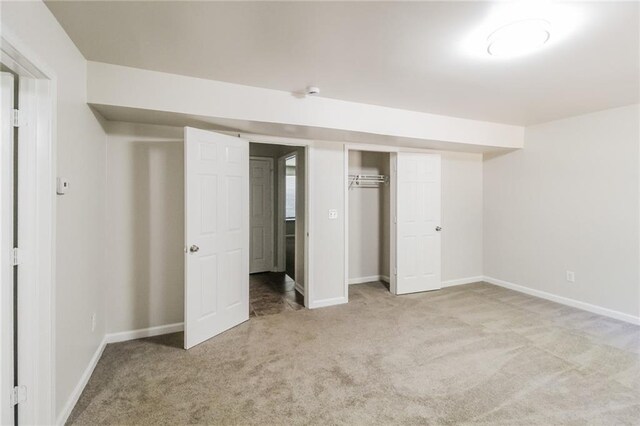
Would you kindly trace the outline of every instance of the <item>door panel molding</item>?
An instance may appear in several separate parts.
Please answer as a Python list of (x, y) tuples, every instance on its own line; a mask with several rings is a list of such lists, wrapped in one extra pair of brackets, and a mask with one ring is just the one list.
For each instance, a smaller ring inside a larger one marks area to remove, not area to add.
[(243, 139), (208, 131), (185, 127), (185, 333), (184, 347), (188, 349), (228, 329), (248, 320), (249, 312), (249, 142)]

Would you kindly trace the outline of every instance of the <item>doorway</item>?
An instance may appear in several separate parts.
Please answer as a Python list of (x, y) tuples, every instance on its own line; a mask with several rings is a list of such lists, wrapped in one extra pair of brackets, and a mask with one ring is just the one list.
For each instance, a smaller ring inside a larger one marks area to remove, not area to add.
[(391, 293), (396, 295), (441, 289), (441, 154), (420, 150), (400, 150), (396, 148), (373, 145), (345, 145), (344, 168), (345, 212), (345, 294), (349, 294), (349, 285), (360, 284), (384, 286)]
[(304, 305), (304, 238), (296, 238), (297, 234), (304, 232), (305, 191), (304, 148), (284, 145), (250, 143), (250, 259), (251, 259), (249, 292), (250, 296), (250, 316), (261, 316), (302, 309)]
[(348, 175), (347, 202), (348, 208), (348, 282), (349, 286), (358, 285), (379, 286), (390, 290), (393, 264), (392, 255), (391, 230), (392, 226), (391, 183), (391, 153), (378, 151), (363, 151), (354, 149), (348, 151)]

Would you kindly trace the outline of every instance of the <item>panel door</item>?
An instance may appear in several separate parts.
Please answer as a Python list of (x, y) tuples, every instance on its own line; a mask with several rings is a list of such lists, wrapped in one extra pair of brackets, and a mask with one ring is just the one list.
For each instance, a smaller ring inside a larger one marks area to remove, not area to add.
[(247, 140), (197, 129), (185, 127), (185, 337), (184, 345), (187, 349), (247, 320), (249, 315), (249, 145)]
[(440, 231), (441, 209), (441, 159), (439, 154), (405, 153), (399, 152), (397, 160), (397, 294), (402, 294), (433, 290), (441, 288), (441, 235)]
[(269, 271), (273, 268), (273, 253), (274, 249), (273, 230), (273, 203), (272, 184), (273, 160), (265, 158), (261, 159), (255, 158), (251, 158), (250, 164), (250, 272), (255, 273)]

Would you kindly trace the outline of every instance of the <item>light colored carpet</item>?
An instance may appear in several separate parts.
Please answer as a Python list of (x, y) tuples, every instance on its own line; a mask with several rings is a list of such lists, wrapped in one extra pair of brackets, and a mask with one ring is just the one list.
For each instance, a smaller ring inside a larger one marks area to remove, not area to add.
[(482, 283), (472, 284), (426, 293), (394, 297), (380, 283), (351, 286), (350, 304), (315, 310), (302, 310), (255, 318), (191, 350), (181, 350), (182, 333), (109, 345), (69, 420), (73, 424), (385, 424), (472, 424), (529, 425), (640, 424), (640, 327), (624, 323)]

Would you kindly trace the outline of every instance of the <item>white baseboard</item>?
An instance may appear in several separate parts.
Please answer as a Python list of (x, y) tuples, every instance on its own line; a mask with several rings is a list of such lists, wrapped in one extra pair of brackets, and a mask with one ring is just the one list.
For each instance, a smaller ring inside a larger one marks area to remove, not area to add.
[(635, 316), (606, 308), (580, 301), (527, 287), (502, 280), (485, 276), (482, 280), (488, 283), (551, 301), (604, 316), (608, 317), (636, 325), (640, 325), (640, 317)]
[(443, 288), (455, 286), (468, 284), (478, 282), (480, 282), (484, 280), (484, 276), (473, 276), (475, 277), (470, 277), (464, 278), (445, 281), (441, 282), (441, 287)]
[(348, 282), (349, 284), (350, 285), (355, 284), (359, 284), (371, 282), (380, 281), (389, 282), (389, 278), (388, 276), (380, 275), (372, 275), (374, 276), (369, 276), (354, 278), (350, 278)]
[(309, 307), (310, 309), (326, 307), (336, 305), (344, 304), (348, 302), (348, 299), (345, 297), (336, 297), (338, 298), (321, 299), (323, 300), (314, 301), (310, 302), (310, 306)]
[(79, 399), (93, 372), (107, 344), (107, 336), (105, 336), (96, 350), (89, 363), (78, 382), (58, 416), (56, 422), (56, 424), (61, 426), (65, 424), (68, 418)]
[(140, 329), (128, 331), (107, 334), (105, 337), (107, 343), (114, 343), (137, 339), (141, 338), (150, 337), (183, 331), (184, 329), (184, 324), (182, 323), (177, 323)]
[(295, 287), (294, 287), (296, 291), (300, 293), (300, 294), (304, 296), (304, 286), (297, 282), (295, 282)]

